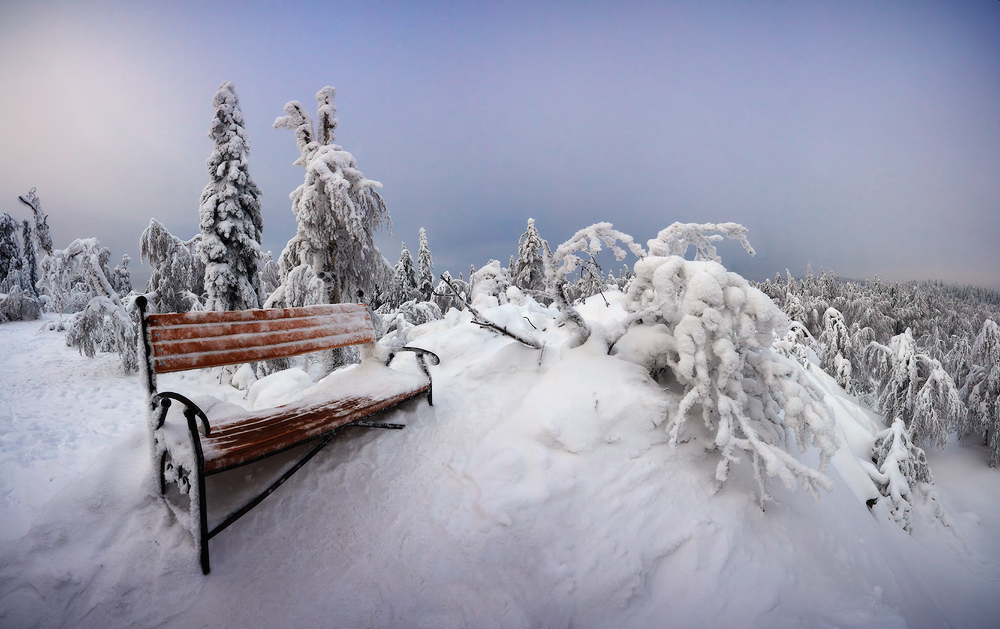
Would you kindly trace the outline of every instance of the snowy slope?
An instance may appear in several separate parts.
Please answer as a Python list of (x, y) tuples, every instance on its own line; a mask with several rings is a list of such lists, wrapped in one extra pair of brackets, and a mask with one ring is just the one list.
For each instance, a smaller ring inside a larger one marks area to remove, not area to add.
[[(867, 479), (854, 463), (881, 420), (816, 373), (835, 410), (842, 447), (828, 473), (834, 485), (819, 501), (773, 483), (765, 512), (759, 506), (751, 467), (739, 464), (719, 493), (711, 493), (715, 465), (698, 438), (670, 448), (662, 423), (678, 400), (636, 365), (586, 345), (571, 349), (559, 346), (565, 333), (544, 309), (504, 305), (483, 314), (546, 338), (544, 351), (529, 349), (471, 323), (468, 313), (450, 312), (446, 319), (413, 329), (412, 344), (436, 351), (443, 361), (433, 369), (435, 406), (415, 400), (386, 418), (409, 425), (401, 432), (355, 431), (336, 441), (253, 512), (211, 542), (212, 574), (202, 577), (190, 538), (153, 495), (139, 381), (118, 375), (115, 358), (81, 359), (53, 332), (38, 332), (39, 322), (0, 325), (0, 492), (4, 498), (0, 574), (0, 626), (403, 626), (407, 627), (652, 626), (842, 626), (987, 627), (1000, 611), (1000, 475), (986, 467), (982, 450), (956, 446), (929, 453), (942, 518), (930, 502), (918, 506), (912, 536), (865, 505)], [(161, 387), (239, 399), (244, 394), (202, 375), (161, 380)], [(615, 309), (591, 302), (582, 310), (590, 321), (614, 315)], [(285, 394), (309, 382), (298, 376), (274, 386)], [(412, 358), (404, 355), (392, 366), (412, 371)], [(803, 457), (815, 466), (816, 452)]]

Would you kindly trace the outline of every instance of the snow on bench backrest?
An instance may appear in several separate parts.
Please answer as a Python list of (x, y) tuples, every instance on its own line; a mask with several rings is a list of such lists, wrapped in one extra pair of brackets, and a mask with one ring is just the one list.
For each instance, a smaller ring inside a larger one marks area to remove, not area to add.
[(328, 304), (284, 309), (262, 309), (242, 311), (209, 311), (185, 313), (153, 314), (147, 316), (147, 327), (152, 349), (153, 369), (158, 373), (209, 367), (286, 357), (351, 345), (376, 341), (367, 305), (361, 304)]

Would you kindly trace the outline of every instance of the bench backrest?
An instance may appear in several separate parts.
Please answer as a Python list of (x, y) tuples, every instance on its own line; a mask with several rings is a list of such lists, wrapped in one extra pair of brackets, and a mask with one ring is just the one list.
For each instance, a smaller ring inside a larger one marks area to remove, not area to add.
[(235, 364), (293, 356), (323, 350), (377, 341), (366, 304), (328, 304), (284, 309), (261, 309), (241, 311), (208, 311), (184, 313), (150, 314), (145, 317), (145, 325), (152, 351), (150, 362), (155, 373), (161, 373)]

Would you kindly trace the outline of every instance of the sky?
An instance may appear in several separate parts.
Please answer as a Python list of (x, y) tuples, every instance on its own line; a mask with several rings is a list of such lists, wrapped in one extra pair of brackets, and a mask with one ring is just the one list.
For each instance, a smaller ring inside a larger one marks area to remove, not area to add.
[(756, 281), (787, 269), (801, 277), (809, 263), (848, 278), (930, 279), (1000, 288), (1000, 3), (995, 0), (934, 2), (321, 2), (67, 2), (0, 0), (0, 211), (24, 219), (30, 212), (16, 198), (36, 186), (57, 247), (94, 235), (118, 257), (128, 253), (137, 285), (149, 278), (137, 255), (139, 235), (153, 217), (184, 239), (197, 234), (199, 194), (206, 184), (212, 95), (224, 80), (235, 83), (250, 139), (250, 174), (263, 192), (264, 248), (277, 256), (296, 231), (288, 195), (304, 180), (292, 131), (271, 128), (292, 99), (315, 111), (315, 93), (328, 84), (337, 88), (337, 143), (353, 153), (366, 177), (379, 181), (394, 225), (375, 240), (391, 263), (398, 259), (401, 241), (415, 253), (420, 226), (426, 228), (437, 272), (466, 272), (496, 258), (506, 265), (530, 216), (553, 248), (586, 225), (607, 220), (642, 243), (673, 222), (741, 222), (758, 254), (752, 259), (735, 246), (721, 250), (726, 266)]

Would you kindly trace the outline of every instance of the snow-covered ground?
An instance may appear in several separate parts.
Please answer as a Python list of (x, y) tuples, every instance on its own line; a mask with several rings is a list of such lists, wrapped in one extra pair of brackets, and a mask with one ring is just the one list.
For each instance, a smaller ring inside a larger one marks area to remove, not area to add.
[[(856, 462), (882, 421), (818, 373), (836, 414), (842, 447), (828, 472), (834, 486), (818, 500), (773, 482), (773, 501), (760, 508), (751, 466), (737, 465), (720, 491), (712, 493), (715, 462), (697, 437), (671, 448), (661, 420), (676, 407), (677, 394), (660, 386), (640, 367), (594, 346), (560, 347), (563, 333), (543, 309), (508, 305), (484, 314), (545, 338), (545, 350), (530, 349), (471, 323), (466, 312), (414, 329), (411, 343), (438, 352), (442, 363), (434, 369), (434, 407), (416, 400), (389, 414), (388, 420), (407, 424), (405, 431), (354, 430), (335, 441), (271, 497), (211, 542), (212, 573), (202, 576), (190, 537), (155, 495), (138, 377), (121, 376), (116, 356), (81, 357), (38, 321), (0, 324), (0, 626), (367, 627), (686, 627), (993, 627), (1000, 616), (1000, 473), (985, 466), (985, 451), (952, 443), (945, 451), (929, 451), (937, 499), (916, 506), (912, 535), (866, 504), (870, 482)], [(160, 388), (238, 398), (243, 394), (205, 374), (161, 378)], [(285, 376), (280, 385), (259, 383), (257, 397), (310, 382)], [(591, 299), (583, 314), (599, 320), (603, 304)], [(413, 369), (405, 355), (393, 367)], [(259, 469), (239, 472), (252, 482)], [(815, 466), (815, 451), (802, 458)]]

